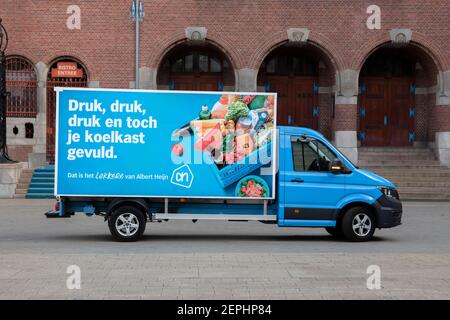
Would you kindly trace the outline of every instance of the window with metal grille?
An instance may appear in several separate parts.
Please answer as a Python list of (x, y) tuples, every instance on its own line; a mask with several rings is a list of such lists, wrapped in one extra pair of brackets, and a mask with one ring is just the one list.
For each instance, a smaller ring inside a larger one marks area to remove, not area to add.
[(202, 51), (192, 50), (194, 51), (183, 52), (178, 52), (165, 60), (163, 64), (163, 68), (169, 69), (173, 73), (182, 73), (201, 72), (218, 73), (222, 72), (222, 68), (228, 68), (228, 64), (226, 60), (219, 57), (214, 54), (214, 52), (206, 51)]
[(23, 57), (16, 56), (12, 56), (6, 58), (6, 85), (8, 94), (7, 99), (7, 116), (12, 117), (35, 117), (37, 112), (37, 96), (36, 89), (37, 87), (36, 76), (33, 64)]

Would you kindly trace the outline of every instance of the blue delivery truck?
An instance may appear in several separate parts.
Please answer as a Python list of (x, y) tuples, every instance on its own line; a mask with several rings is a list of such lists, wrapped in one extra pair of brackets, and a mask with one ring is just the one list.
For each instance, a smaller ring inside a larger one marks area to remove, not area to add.
[(69, 218), (76, 213), (101, 216), (106, 220), (113, 238), (119, 241), (137, 241), (143, 234), (147, 223), (181, 219), (191, 220), (258, 221), (283, 227), (304, 227), (325, 228), (331, 235), (351, 241), (369, 241), (373, 236), (376, 228), (390, 228), (401, 224), (402, 206), (395, 185), (382, 177), (356, 166), (321, 134), (308, 128), (280, 126), (276, 124), (276, 93), (206, 92), (70, 88), (56, 88), (57, 96), (55, 172), (55, 208), (46, 213), (47, 218)]

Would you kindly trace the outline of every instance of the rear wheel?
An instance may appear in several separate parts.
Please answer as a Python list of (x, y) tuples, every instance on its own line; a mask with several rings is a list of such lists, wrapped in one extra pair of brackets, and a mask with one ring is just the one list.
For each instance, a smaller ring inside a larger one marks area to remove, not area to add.
[(108, 224), (111, 234), (116, 240), (126, 242), (136, 241), (141, 238), (145, 230), (146, 222), (146, 218), (145, 214), (140, 209), (130, 206), (124, 206), (116, 209), (112, 212), (108, 220)]
[(361, 242), (368, 241), (372, 238), (375, 231), (375, 220), (373, 215), (371, 211), (364, 207), (356, 207), (348, 210), (344, 215), (342, 219), (342, 230), (343, 234), (347, 240), (357, 242)]

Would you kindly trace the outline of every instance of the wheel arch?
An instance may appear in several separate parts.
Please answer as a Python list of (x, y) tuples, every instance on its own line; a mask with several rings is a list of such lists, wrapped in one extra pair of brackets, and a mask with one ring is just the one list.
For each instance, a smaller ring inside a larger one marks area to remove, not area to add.
[(374, 218), (375, 225), (378, 226), (378, 214), (376, 208), (371, 204), (367, 202), (361, 201), (354, 201), (346, 204), (340, 209), (339, 209), (336, 221), (338, 224), (341, 221), (345, 213), (346, 212), (350, 209), (356, 207), (363, 207), (369, 210), (372, 214)]
[(119, 207), (126, 206), (131, 206), (141, 210), (145, 213), (150, 220), (151, 218), (151, 209), (149, 205), (145, 199), (139, 198), (114, 198), (109, 204), (106, 211), (106, 216), (109, 217), (112, 212)]

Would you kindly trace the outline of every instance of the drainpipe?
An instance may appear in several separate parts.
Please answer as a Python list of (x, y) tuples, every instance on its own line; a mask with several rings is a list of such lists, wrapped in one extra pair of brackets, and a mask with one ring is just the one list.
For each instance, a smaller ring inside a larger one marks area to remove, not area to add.
[(132, 0), (131, 14), (132, 18), (132, 19), (135, 23), (135, 89), (139, 89), (140, 86), (139, 81), (139, 62), (140, 40), (140, 24), (143, 19), (144, 14), (142, 0)]

